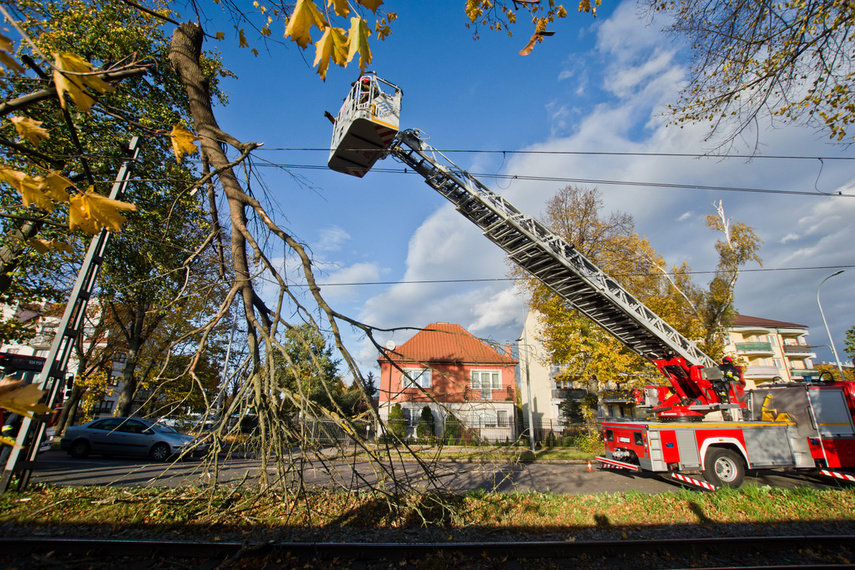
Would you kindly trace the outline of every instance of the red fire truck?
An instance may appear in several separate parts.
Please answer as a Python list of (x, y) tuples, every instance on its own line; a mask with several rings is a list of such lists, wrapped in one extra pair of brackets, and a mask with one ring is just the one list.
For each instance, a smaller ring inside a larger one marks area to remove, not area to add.
[[(568, 243), (537, 220), (530, 218), (425, 142), (425, 137), (417, 130), (398, 131), (402, 90), (369, 72), (355, 82), (336, 119), (328, 165), (331, 169), (362, 178), (376, 161), (391, 155), (422, 176), (428, 185), (452, 202), (459, 212), (475, 224), (514, 261), (575, 308), (621, 341), (625, 346), (655, 364), (671, 386), (652, 386), (640, 391), (637, 403), (650, 409), (651, 421), (612, 421), (603, 424), (607, 455), (598, 459), (605, 467), (673, 473), (678, 479), (710, 489), (740, 486), (746, 469), (773, 468), (820, 468), (824, 474), (855, 481), (855, 477), (839, 470), (855, 467), (854, 385), (843, 382), (804, 383), (764, 387), (746, 392), (741, 370), (727, 378), (715, 362)], [(706, 482), (689, 477), (686, 472), (703, 472)]]

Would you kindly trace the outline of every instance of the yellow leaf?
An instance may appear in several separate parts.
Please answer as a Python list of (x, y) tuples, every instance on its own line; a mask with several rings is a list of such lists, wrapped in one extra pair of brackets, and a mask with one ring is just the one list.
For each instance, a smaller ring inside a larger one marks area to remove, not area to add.
[(28, 245), (34, 248), (37, 252), (41, 254), (45, 254), (49, 252), (50, 248), (50, 242), (47, 240), (34, 238), (27, 241)]
[(34, 384), (28, 384), (24, 385), (22, 381), (7, 377), (0, 380), (0, 407), (4, 408), (10, 411), (32, 418), (34, 414), (44, 414), (52, 411), (48, 406), (38, 403), (45, 393)]
[(347, 17), (350, 11), (347, 0), (328, 0), (328, 6), (333, 6), (335, 12), (338, 16), (343, 17)]
[(245, 34), (243, 29), (239, 29), (239, 47), (241, 48), (245, 48), (249, 46), (249, 45), (246, 39)]
[(43, 123), (27, 117), (10, 117), (10, 121), (14, 124), (19, 135), (34, 145), (38, 145), (42, 140), (50, 138), (47, 130), (39, 126)]
[(383, 4), (383, 0), (355, 0), (360, 4), (370, 9), (375, 13), (379, 6)]
[(69, 180), (62, 176), (57, 171), (52, 171), (45, 177), (44, 182), (45, 183), (44, 190), (45, 194), (55, 201), (60, 202), (69, 202), (69, 193), (65, 190), (69, 187), (74, 187), (74, 184)]
[(15, 439), (7, 437), (0, 437), (0, 443), (7, 445), (12, 447), (21, 449), (21, 446), (18, 446)]
[(346, 62), (350, 63), (357, 51), (360, 53), (360, 70), (364, 71), (366, 65), (371, 63), (371, 54), (368, 41), (371, 31), (366, 22), (361, 17), (353, 17), (351, 20), (351, 27), (349, 33), (349, 50)]
[(95, 100), (85, 92), (86, 88), (99, 92), (111, 92), (115, 89), (96, 75), (80, 75), (94, 72), (92, 66), (86, 61), (76, 55), (64, 52), (55, 53), (55, 67), (53, 75), (58, 96), (62, 107), (66, 108), (65, 94), (67, 93), (78, 108), (89, 113)]
[(215, 34), (215, 38), (219, 41), (223, 40), (225, 37), (224, 33), (221, 31), (220, 31)]
[(22, 201), (27, 208), (32, 204), (46, 211), (53, 211), (54, 207), (53, 203), (50, 199), (44, 192), (46, 183), (42, 177), (31, 177), (24, 173), (7, 168), (0, 168), (0, 179), (6, 182), (15, 188), (22, 196)]
[(45, 254), (52, 250), (60, 251), (71, 254), (74, 253), (73, 247), (67, 243), (55, 240), (46, 240), (44, 239), (34, 238), (27, 241), (27, 243), (41, 254)]
[(19, 73), (23, 73), (24, 68), (5, 51), (0, 51), (0, 62), (6, 67), (14, 70)]
[(304, 50), (312, 41), (310, 33), (312, 25), (322, 30), (327, 27), (325, 19), (317, 7), (312, 0), (297, 0), (294, 10), (286, 25), (284, 37), (290, 37), (294, 41)]
[(194, 141), (200, 140), (192, 132), (180, 125), (174, 125), (170, 135), (172, 142), (173, 151), (176, 157), (176, 161), (180, 163), (185, 155), (192, 155), (197, 151), (197, 147)]
[(8, 52), (14, 52), (14, 47), (13, 42), (9, 38), (2, 34), (0, 34), (0, 50)]
[(344, 29), (328, 27), (325, 31), (322, 37), (316, 45), (316, 56), (313, 65), (318, 66), (318, 72), (322, 79), (325, 80), (328, 66), (331, 59), (334, 63), (342, 67), (346, 66), (348, 49), (346, 35)]
[(126, 220), (118, 211), (127, 210), (135, 211), (136, 207), (132, 204), (108, 198), (92, 192), (90, 186), (90, 191), (72, 196), (70, 200), (69, 216), (70, 228), (73, 231), (78, 228), (88, 233), (95, 234), (102, 228), (118, 232)]

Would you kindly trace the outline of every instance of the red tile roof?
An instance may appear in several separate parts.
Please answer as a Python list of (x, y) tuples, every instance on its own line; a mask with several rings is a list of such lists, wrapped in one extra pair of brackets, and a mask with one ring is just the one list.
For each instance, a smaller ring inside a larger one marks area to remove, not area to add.
[(768, 328), (809, 328), (805, 325), (792, 323), (743, 315), (736, 315), (732, 325), (737, 327), (744, 326), (758, 326)]
[(460, 325), (440, 322), (430, 324), (407, 341), (393, 350), (385, 350), (383, 355), (377, 360), (393, 359), (397, 361), (461, 363), (474, 364), (497, 364), (514, 365), (518, 361), (499, 352), (486, 343), (473, 336)]

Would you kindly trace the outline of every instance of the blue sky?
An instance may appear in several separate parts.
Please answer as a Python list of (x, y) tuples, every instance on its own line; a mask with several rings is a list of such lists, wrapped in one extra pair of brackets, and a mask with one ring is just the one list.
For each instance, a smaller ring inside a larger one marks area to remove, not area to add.
[[(481, 180), (529, 215), (540, 215), (548, 198), (569, 182), (497, 181), (490, 174), (654, 183), (648, 186), (597, 183), (607, 211), (621, 210), (635, 217), (636, 227), (672, 265), (686, 260), (696, 272), (713, 271), (717, 236), (704, 227), (704, 218), (721, 199), (730, 218), (751, 225), (763, 240), (764, 272), (752, 264), (739, 280), (735, 306), (743, 314), (809, 325), (811, 345), (829, 344), (816, 302), (817, 285), (840, 267), (847, 270), (822, 285), (822, 304), (841, 358), (845, 331), (855, 324), (852, 303), (855, 198), (822, 194), (855, 194), (854, 150), (829, 143), (824, 133), (805, 127), (770, 128), (766, 120), (731, 153), (748, 154), (757, 135), (761, 158), (743, 159), (664, 157), (669, 153), (704, 153), (712, 146), (704, 141), (705, 125), (667, 126), (663, 106), (674, 102), (687, 70), (680, 46), (640, 16), (634, 2), (604, 3), (596, 17), (574, 13), (551, 27), (557, 32), (524, 57), (517, 55), (531, 32), (526, 21), (516, 25), (514, 37), (484, 30), (476, 42), (467, 28), (462, 0), (386, 1), (385, 8), (399, 15), (386, 42), (373, 41), (371, 70), (404, 89), (401, 127), (421, 129), (432, 144), (469, 172), (486, 174)], [(216, 45), (239, 80), (222, 81), (231, 103), (217, 110), (221, 127), (241, 139), (264, 142), (256, 162), (267, 189), (266, 198), (277, 222), (312, 249), (325, 296), (337, 310), (379, 328), (422, 327), (437, 320), (459, 323), (474, 334), (503, 344), (520, 336), (526, 302), (506, 279), (508, 268), (500, 250), (419, 178), (388, 158), (361, 180), (325, 170), (331, 131), (323, 111), (336, 112), (359, 68), (332, 68), (324, 83), (310, 66), (314, 52), (302, 55), (295, 44), (269, 45), (257, 58), (228, 39)], [(662, 184), (718, 186), (815, 193), (807, 196), (666, 187)], [(347, 339), (367, 370), (375, 370), (377, 353), (355, 333)], [(392, 337), (399, 345), (413, 334), (399, 331)], [(831, 360), (828, 348), (818, 348), (819, 360)], [(825, 157), (818, 159), (773, 159), (769, 156)], [(705, 285), (712, 276), (700, 273), (696, 281)], [(290, 276), (295, 276), (292, 263), (284, 261)], [(555, 154), (580, 151), (612, 154)], [(454, 283), (417, 283), (457, 279)]]

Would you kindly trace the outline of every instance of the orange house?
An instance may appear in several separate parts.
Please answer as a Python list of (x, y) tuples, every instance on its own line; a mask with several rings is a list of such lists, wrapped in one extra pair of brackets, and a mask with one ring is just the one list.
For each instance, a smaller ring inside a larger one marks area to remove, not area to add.
[(468, 436), (475, 434), (482, 439), (501, 442), (506, 440), (513, 441), (516, 436), (515, 408), (516, 386), (515, 368), (518, 361), (510, 356), (510, 347), (506, 345), (502, 352), (473, 336), (460, 325), (438, 322), (429, 325), (400, 346), (389, 343), (378, 360), (381, 369), (379, 387), (379, 414), (385, 421), (392, 406), (400, 403), (407, 421), (409, 435), (414, 435), (424, 408), (428, 406), (434, 417), (435, 435), (442, 436), (449, 415), (453, 414), (466, 429)]

